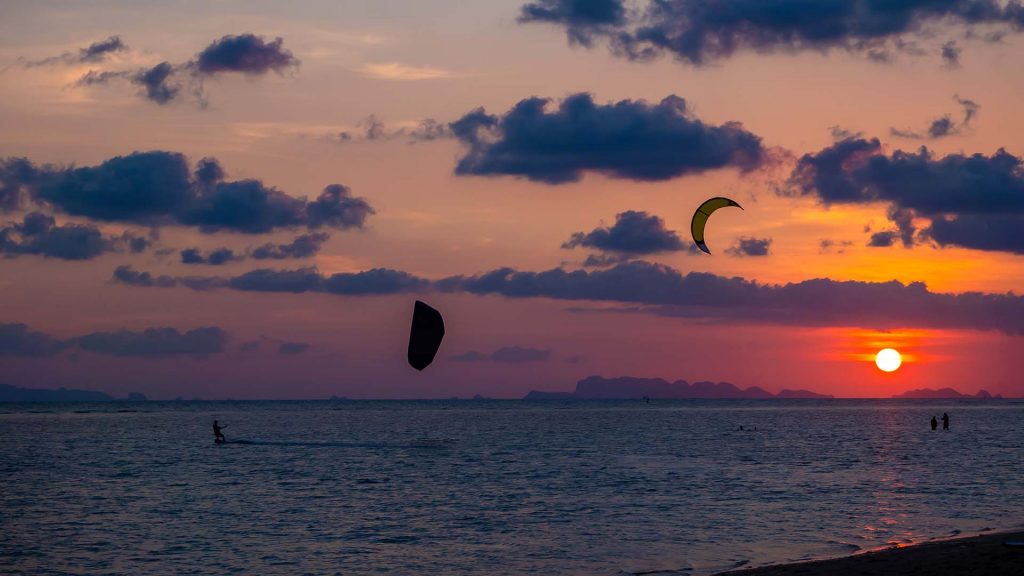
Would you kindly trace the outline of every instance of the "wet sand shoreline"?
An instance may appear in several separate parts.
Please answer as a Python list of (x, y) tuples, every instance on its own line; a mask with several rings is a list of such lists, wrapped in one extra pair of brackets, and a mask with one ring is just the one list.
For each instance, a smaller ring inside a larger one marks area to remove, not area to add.
[(838, 558), (776, 565), (736, 570), (720, 573), (715, 576), (854, 576), (911, 574), (915, 576), (1005, 576), (1024, 574), (1024, 547), (1006, 546), (1005, 541), (1024, 541), (1024, 531), (1013, 531), (984, 534), (923, 543), (900, 548), (890, 548)]

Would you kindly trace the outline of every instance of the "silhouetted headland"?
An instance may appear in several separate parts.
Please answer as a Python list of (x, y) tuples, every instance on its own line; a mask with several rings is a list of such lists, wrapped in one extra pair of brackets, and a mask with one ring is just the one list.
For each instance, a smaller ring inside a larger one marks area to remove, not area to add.
[(783, 390), (776, 395), (759, 387), (740, 388), (731, 383), (703, 381), (690, 384), (683, 380), (672, 382), (659, 378), (640, 378), (630, 377), (606, 378), (599, 376), (590, 376), (577, 382), (575, 392), (555, 392), (531, 391), (523, 398), (527, 400), (560, 399), (640, 399), (646, 397), (653, 399), (734, 399), (809, 398), (832, 398), (834, 397), (805, 390)]
[(987, 390), (981, 390), (977, 393), (973, 395), (963, 394), (954, 389), (948, 388), (934, 389), (927, 388), (911, 390), (900, 394), (893, 395), (892, 398), (909, 399), (976, 399), (980, 400), (1003, 399), (1000, 394), (992, 395)]
[(101, 402), (124, 401), (144, 401), (148, 399), (142, 394), (135, 392), (129, 394), (127, 398), (115, 398), (104, 392), (63, 388), (55, 389), (42, 389), (22, 388), (4, 384), (0, 384), (0, 402)]

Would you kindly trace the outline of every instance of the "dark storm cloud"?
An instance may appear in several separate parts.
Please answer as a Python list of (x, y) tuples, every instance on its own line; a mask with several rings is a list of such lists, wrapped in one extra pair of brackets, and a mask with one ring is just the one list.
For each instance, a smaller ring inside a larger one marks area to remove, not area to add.
[(283, 39), (278, 37), (268, 42), (262, 36), (246, 33), (239, 35), (226, 35), (207, 46), (195, 59), (195, 67), (200, 73), (209, 75), (226, 72), (235, 72), (253, 75), (261, 75), (272, 71), (281, 72), (298, 66), (300, 62), (291, 52), (283, 47)]
[(262, 269), (254, 270), (227, 280), (227, 287), (244, 291), (301, 293), (306, 292), (325, 292), (342, 295), (364, 295), (389, 294), (413, 291), (426, 287), (428, 282), (404, 272), (381, 268), (355, 273), (339, 273), (325, 277), (315, 268), (303, 268), (295, 270), (280, 270)]
[(104, 40), (95, 42), (84, 48), (79, 49), (77, 53), (67, 52), (60, 55), (34, 61), (22, 61), (24, 66), (31, 67), (42, 66), (61, 63), (70, 65), (88, 63), (96, 63), (104, 60), (108, 55), (128, 50), (128, 48), (116, 34)]
[(95, 62), (104, 59), (108, 54), (126, 50), (127, 47), (118, 36), (111, 36), (105, 40), (93, 43), (88, 47), (79, 50), (79, 60), (82, 62)]
[(160, 105), (166, 104), (175, 98), (180, 91), (181, 86), (173, 83), (171, 78), (175, 71), (174, 67), (169, 63), (165, 61), (151, 68), (143, 70), (132, 76), (132, 82), (144, 88), (146, 98)]
[(567, 249), (582, 247), (594, 248), (603, 251), (635, 254), (650, 254), (660, 252), (683, 250), (686, 246), (675, 231), (666, 229), (664, 221), (658, 216), (641, 211), (626, 211), (616, 215), (616, 223), (610, 227), (599, 227), (587, 233), (581, 232), (574, 233), (561, 247)]
[(0, 323), (0, 356), (11, 356), (38, 357), (56, 355), (68, 347), (67, 343), (42, 332), (31, 331), (27, 325), (18, 323)]
[(196, 182), (203, 187), (211, 186), (225, 179), (227, 174), (215, 158), (205, 157), (197, 163), (194, 173)]
[[(283, 47), (283, 39), (279, 37), (269, 41), (263, 37), (250, 33), (227, 35), (213, 42), (188, 62), (177, 64), (165, 61), (152, 67), (134, 70), (91, 70), (76, 81), (74, 87), (101, 85), (119, 81), (127, 81), (141, 88), (141, 95), (152, 102), (163, 105), (173, 101), (183, 94), (191, 94), (199, 105), (205, 106), (204, 80), (209, 77), (230, 73), (239, 73), (257, 77), (272, 72), (282, 73), (298, 68), (300, 61), (288, 50)], [(91, 60), (75, 59), (66, 53), (62, 58), (85, 62), (95, 62), (104, 54), (124, 48), (119, 39), (113, 37), (104, 43), (97, 43), (82, 51), (82, 58), (92, 58)]]
[(307, 224), (310, 228), (329, 227), (342, 229), (354, 227), (361, 228), (367, 216), (376, 213), (364, 199), (352, 196), (351, 191), (348, 187), (338, 184), (333, 184), (326, 187), (316, 199), (305, 206)]
[(867, 245), (870, 247), (889, 247), (893, 245), (897, 238), (897, 231), (888, 230), (888, 231), (877, 232), (872, 234)]
[(71, 224), (57, 225), (53, 217), (37, 212), (26, 214), (21, 223), (12, 223), (0, 229), (0, 252), (8, 257), (16, 257), (20, 255), (34, 255), (67, 260), (87, 260), (109, 252), (142, 252), (150, 246), (152, 240), (126, 231), (120, 236), (106, 236), (95, 226), (88, 224)]
[(910, 209), (899, 208), (892, 204), (888, 211), (888, 218), (896, 225), (896, 229), (880, 231), (872, 234), (867, 245), (871, 247), (889, 247), (900, 241), (905, 248), (912, 248), (918, 240), (916, 236), (918, 231), (913, 221), (914, 211)]
[(142, 287), (173, 287), (181, 285), (197, 291), (204, 291), (227, 286), (227, 280), (219, 277), (199, 276), (184, 276), (178, 277), (166, 275), (155, 276), (148, 272), (134, 270), (130, 265), (123, 265), (116, 268), (112, 276), (112, 282), (126, 285)]
[(132, 221), (144, 224), (154, 223), (176, 212), (193, 200), (194, 194), (190, 181), (188, 163), (184, 155), (170, 152), (154, 151), (114, 157), (94, 167), (66, 168), (43, 166), (37, 168), (37, 178), (31, 190), (36, 200), (46, 202), (66, 213), (104, 221)]
[(150, 328), (140, 332), (124, 330), (113, 332), (98, 332), (78, 337), (72, 340), (80, 349), (98, 354), (117, 356), (173, 356), (186, 355), (203, 356), (223, 352), (228, 336), (227, 332), (217, 327), (204, 327), (182, 332), (172, 328)]
[(458, 362), (479, 362), (488, 361), (511, 364), (515, 364), (546, 361), (550, 359), (551, 355), (551, 350), (514, 346), (502, 347), (487, 355), (477, 351), (471, 351), (461, 354), (452, 356), (448, 359)]
[(283, 270), (259, 269), (251, 271), (227, 280), (227, 286), (234, 289), (244, 291), (269, 292), (283, 292), (298, 293), (323, 291), (324, 279), (316, 268), (302, 268), (295, 270)]
[(910, 139), (935, 139), (960, 134), (970, 127), (972, 121), (980, 109), (980, 105), (970, 99), (963, 99), (955, 95), (954, 100), (963, 107), (963, 119), (959, 122), (955, 121), (949, 113), (932, 121), (924, 132), (919, 132), (890, 128), (890, 132), (893, 136)]
[(184, 264), (222, 265), (227, 263), (243, 261), (250, 257), (257, 260), (274, 259), (299, 259), (306, 258), (316, 255), (325, 241), (331, 237), (326, 233), (311, 233), (296, 237), (292, 242), (284, 244), (267, 243), (240, 253), (225, 247), (215, 249), (205, 254), (198, 248), (188, 248), (180, 251), (180, 261)]
[(180, 251), (180, 261), (184, 264), (202, 264), (216, 266), (223, 265), (231, 262), (243, 260), (244, 256), (236, 254), (230, 248), (219, 248), (209, 252), (206, 256), (197, 248), (189, 248)]
[(906, 327), (911, 326), (997, 330), (1012, 335), (1024, 335), (1024, 297), (1011, 294), (990, 294), (978, 293), (946, 294), (930, 292), (923, 283), (903, 284), (897, 281), (878, 283), (817, 279), (781, 285), (766, 285), (736, 277), (730, 278), (695, 271), (684, 275), (671, 267), (634, 260), (606, 270), (568, 271), (558, 268), (540, 272), (523, 272), (505, 268), (479, 275), (448, 278), (435, 283), (443, 291), (522, 298), (540, 297), (567, 300), (586, 300), (630, 303), (651, 306), (646, 311), (664, 315), (731, 321), (805, 325), (850, 325), (874, 327)]
[(186, 264), (206, 264), (207, 262), (205, 257), (198, 248), (190, 248), (180, 251), (180, 257), (181, 263)]
[(627, 100), (606, 104), (596, 104), (588, 93), (570, 95), (550, 110), (550, 99), (532, 98), (522, 100), (502, 116), (489, 115), (479, 108), (449, 125), (453, 134), (469, 149), (457, 162), (456, 174), (488, 176), (512, 175), (550, 184), (561, 184), (580, 180), (585, 172), (598, 172), (612, 177), (646, 181), (656, 181), (728, 167), (749, 171), (763, 165), (767, 155), (760, 138), (733, 121), (716, 127), (693, 117), (684, 99), (673, 95), (656, 104)]
[(39, 177), (39, 173), (36, 167), (28, 160), (24, 158), (9, 158), (0, 160), (0, 211), (7, 212), (16, 210), (21, 206), (23, 197), (26, 195), (25, 190), (31, 186)]
[[(109, 84), (113, 82), (126, 81), (140, 88), (139, 94), (143, 97), (162, 106), (172, 101), (181, 93), (183, 86), (183, 81), (179, 75), (180, 69), (166, 61), (149, 68), (144, 68), (133, 71), (104, 71), (90, 70), (75, 81), (71, 86), (75, 88)], [(201, 86), (197, 83), (193, 88), (193, 93), (201, 94)]]
[(47, 165), (35, 166), (23, 159), (0, 160), (0, 208), (15, 209), (25, 196), (62, 212), (95, 220), (127, 222), (142, 225), (175, 224), (194, 226), (207, 233), (225, 230), (253, 234), (300, 227), (360, 228), (374, 211), (364, 199), (353, 196), (348, 188), (337, 184), (330, 185), (313, 201), (291, 196), (258, 180), (225, 181), (223, 169), (212, 159), (201, 160), (193, 177), (186, 157), (180, 153), (153, 151), (134, 153), (109, 159), (96, 166), (66, 168)]
[[(625, 8), (621, 0), (541, 0), (524, 5), (521, 9), (521, 14), (519, 20), (523, 22), (548, 22), (566, 24), (576, 29), (624, 24), (626, 12)], [(582, 42), (587, 39), (584, 37), (577, 39)]]
[(1024, 215), (1016, 214), (962, 214), (956, 217), (948, 216), (933, 219), (929, 228), (924, 231), (927, 237), (941, 246), (957, 246), (980, 250), (1012, 252), (1018, 254), (1024, 254)]
[(383, 268), (377, 268), (366, 271), (355, 273), (339, 273), (326, 278), (324, 282), (324, 290), (334, 294), (353, 295), (390, 294), (394, 293), (411, 292), (429, 287), (429, 282), (405, 272)]
[(726, 249), (726, 253), (731, 255), (740, 257), (751, 256), (766, 256), (770, 253), (771, 238), (765, 238), (761, 239), (752, 237), (740, 237), (734, 245)]
[[(889, 204), (888, 216), (898, 230), (878, 234), (870, 240), (872, 245), (887, 245), (899, 238), (907, 245), (930, 239), (941, 246), (951, 245), (977, 249), (1024, 253), (1024, 170), (1021, 159), (1001, 149), (989, 156), (982, 154), (952, 154), (939, 158), (923, 146), (917, 153), (900, 151), (885, 155), (878, 140), (851, 139), (839, 142), (816, 153), (803, 156), (791, 176), (788, 189), (798, 194), (816, 196), (825, 204), (885, 202)], [(918, 231), (915, 227), (914, 218), (929, 219), (931, 224)]]
[(209, 189), (197, 194), (193, 200), (176, 215), (181, 224), (196, 226), (207, 233), (229, 230), (252, 234), (261, 234), (280, 228), (290, 228), (310, 224), (306, 217), (306, 210), (309, 204), (306, 200), (291, 196), (258, 180), (243, 180), (230, 182), (218, 182)]
[(572, 44), (591, 46), (596, 39), (607, 39), (614, 53), (635, 60), (646, 60), (668, 52), (687, 64), (701, 65), (727, 58), (738, 52), (752, 51), (761, 53), (842, 50), (865, 54), (874, 60), (889, 61), (894, 51), (917, 53), (922, 51), (910, 37), (928, 38), (931, 25), (951, 24), (969, 28), (974, 25), (996, 25), (1019, 32), (1024, 22), (1024, 8), (1016, 1), (1005, 4), (995, 0), (919, 0), (908, 2), (880, 2), (872, 0), (649, 0), (632, 9), (625, 0), (537, 0), (526, 4), (521, 8), (520, 21), (550, 23), (564, 27)]
[(255, 259), (299, 259), (314, 256), (320, 251), (322, 244), (331, 237), (326, 233), (313, 233), (296, 237), (290, 244), (276, 244), (268, 243), (255, 248), (251, 252), (251, 257)]
[(161, 287), (169, 287), (176, 286), (178, 282), (175, 278), (168, 276), (154, 276), (148, 272), (142, 272), (134, 270), (131, 266), (123, 265), (115, 269), (113, 276), (113, 280), (118, 283), (135, 286), (146, 287), (160, 286)]

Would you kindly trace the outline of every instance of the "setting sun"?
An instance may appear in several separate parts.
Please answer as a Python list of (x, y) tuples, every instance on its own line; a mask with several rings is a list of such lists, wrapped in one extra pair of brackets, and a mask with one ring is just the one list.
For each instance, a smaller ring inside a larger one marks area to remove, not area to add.
[(875, 362), (878, 368), (885, 372), (892, 372), (898, 369), (901, 365), (902, 361), (900, 353), (896, 350), (891, 348), (886, 348), (879, 351), (875, 357)]

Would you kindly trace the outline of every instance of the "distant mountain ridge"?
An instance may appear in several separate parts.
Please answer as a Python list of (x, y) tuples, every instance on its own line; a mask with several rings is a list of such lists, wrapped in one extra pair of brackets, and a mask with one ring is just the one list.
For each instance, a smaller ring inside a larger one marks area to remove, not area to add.
[(1001, 395), (997, 394), (993, 396), (987, 390), (981, 390), (974, 395), (963, 394), (954, 389), (946, 387), (947, 388), (935, 389), (925, 388), (912, 390), (899, 394), (893, 395), (892, 398), (909, 399), (977, 399), (981, 400), (998, 399), (1003, 399)]
[(691, 384), (682, 379), (672, 382), (659, 378), (643, 378), (629, 377), (607, 378), (594, 375), (578, 381), (574, 392), (555, 392), (531, 391), (523, 398), (527, 400), (552, 399), (637, 399), (646, 397), (653, 399), (759, 399), (782, 398), (834, 398), (832, 396), (805, 390), (782, 390), (776, 395), (756, 386), (743, 389), (727, 382), (718, 382), (702, 381)]
[(124, 401), (144, 401), (148, 399), (140, 393), (131, 393), (126, 399), (115, 398), (103, 392), (62, 388), (56, 389), (42, 389), (22, 388), (4, 384), (0, 384), (0, 402), (101, 402)]

